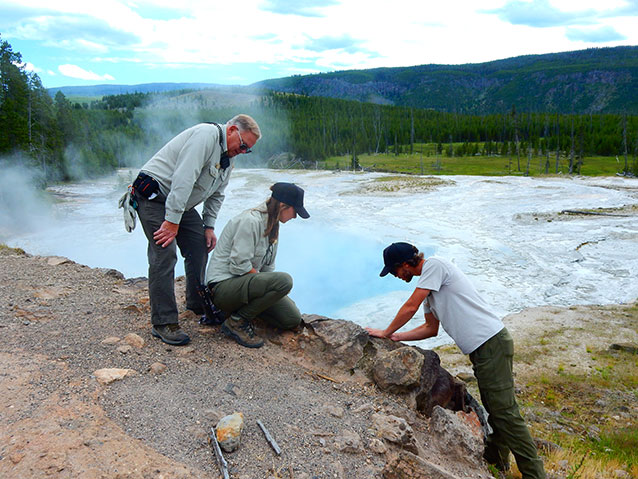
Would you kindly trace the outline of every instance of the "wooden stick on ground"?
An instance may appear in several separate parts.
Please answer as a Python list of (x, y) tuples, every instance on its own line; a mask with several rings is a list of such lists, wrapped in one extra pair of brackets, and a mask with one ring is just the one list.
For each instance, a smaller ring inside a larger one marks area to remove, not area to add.
[(217, 440), (216, 435), (214, 428), (211, 428), (211, 433), (209, 436), (209, 441), (214, 449), (217, 460), (224, 479), (230, 479), (227, 462), (224, 458), (221, 449)]
[(267, 440), (277, 455), (281, 455), (281, 451), (278, 445), (275, 440), (260, 420), (257, 420), (257, 423), (261, 429), (265, 436)]
[(339, 383), (341, 382), (330, 377), (323, 375), (322, 374), (310, 371), (306, 371), (306, 375), (307, 374), (311, 376), (317, 376), (323, 379), (334, 382), (335, 383)]

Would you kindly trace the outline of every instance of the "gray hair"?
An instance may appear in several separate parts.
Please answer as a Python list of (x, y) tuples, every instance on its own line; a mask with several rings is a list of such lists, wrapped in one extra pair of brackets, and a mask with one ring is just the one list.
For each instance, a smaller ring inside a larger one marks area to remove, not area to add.
[(261, 132), (259, 127), (257, 123), (251, 116), (244, 114), (238, 114), (232, 118), (228, 121), (228, 125), (234, 126), (238, 127), (240, 131), (246, 131), (250, 132), (254, 134), (258, 140), (261, 138)]

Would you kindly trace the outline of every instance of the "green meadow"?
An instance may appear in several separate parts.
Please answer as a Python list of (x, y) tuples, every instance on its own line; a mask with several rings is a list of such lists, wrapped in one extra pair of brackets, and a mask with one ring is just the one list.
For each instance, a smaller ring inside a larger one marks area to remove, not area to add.
[[(483, 155), (461, 156), (448, 156), (444, 153), (437, 153), (435, 144), (419, 145), (419, 150), (412, 153), (361, 154), (356, 157), (360, 168), (372, 171), (430, 175), (472, 175), (495, 176), (511, 175), (518, 176), (563, 175), (569, 174), (569, 156), (560, 155), (556, 169), (556, 154), (552, 151), (549, 156), (545, 155), (519, 156)], [(580, 170), (578, 165), (579, 159), (574, 157), (572, 171), (572, 175), (595, 176), (613, 176), (625, 170), (625, 159), (621, 156), (586, 156), (581, 159)], [(348, 170), (352, 169), (352, 155), (330, 157), (320, 164), (326, 169), (339, 169)], [(637, 162), (636, 157), (630, 156), (627, 159), (629, 171), (635, 170)]]

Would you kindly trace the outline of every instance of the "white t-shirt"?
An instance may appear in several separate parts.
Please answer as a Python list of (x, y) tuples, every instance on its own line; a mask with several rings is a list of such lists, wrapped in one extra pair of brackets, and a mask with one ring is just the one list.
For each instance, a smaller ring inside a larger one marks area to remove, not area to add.
[(445, 259), (434, 257), (430, 257), (424, 262), (421, 275), (416, 288), (427, 289), (431, 291), (423, 303), (425, 313), (432, 312), (445, 330), (456, 343), (465, 355), (472, 352), (505, 327), (503, 322), (494, 314), (464, 273), (457, 267)]

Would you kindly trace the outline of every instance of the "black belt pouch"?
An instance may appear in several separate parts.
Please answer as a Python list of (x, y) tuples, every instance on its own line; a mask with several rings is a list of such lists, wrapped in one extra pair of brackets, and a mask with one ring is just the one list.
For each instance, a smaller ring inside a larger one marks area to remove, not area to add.
[(147, 199), (154, 193), (160, 194), (159, 183), (153, 177), (142, 172), (140, 172), (133, 184), (134, 193)]

